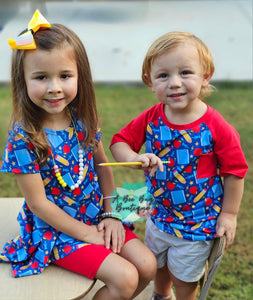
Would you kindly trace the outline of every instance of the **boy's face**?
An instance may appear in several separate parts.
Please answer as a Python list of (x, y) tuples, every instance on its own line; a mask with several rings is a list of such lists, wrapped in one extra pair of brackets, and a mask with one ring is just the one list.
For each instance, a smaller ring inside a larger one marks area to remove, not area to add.
[(155, 59), (151, 66), (149, 85), (157, 97), (160, 102), (166, 104), (170, 110), (176, 113), (183, 110), (194, 109), (197, 102), (199, 102), (199, 96), (201, 88), (207, 86), (211, 76), (207, 76), (203, 74), (202, 67), (200, 63), (198, 51), (192, 43), (186, 43), (169, 50)]

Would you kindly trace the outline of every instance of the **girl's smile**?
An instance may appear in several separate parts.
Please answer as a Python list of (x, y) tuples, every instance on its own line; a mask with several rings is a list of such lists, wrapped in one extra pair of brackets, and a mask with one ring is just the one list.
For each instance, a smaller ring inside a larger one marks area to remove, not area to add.
[(46, 103), (47, 101), (49, 105), (54, 106), (59, 104), (65, 99), (61, 98), (59, 99), (45, 99)]

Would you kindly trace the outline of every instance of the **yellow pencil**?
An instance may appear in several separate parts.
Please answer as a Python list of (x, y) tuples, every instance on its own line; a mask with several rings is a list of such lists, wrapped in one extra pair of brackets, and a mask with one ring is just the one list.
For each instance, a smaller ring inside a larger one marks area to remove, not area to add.
[(75, 201), (67, 196), (65, 194), (63, 197), (63, 200), (67, 202), (70, 206), (74, 203), (75, 203)]
[[(141, 165), (144, 163), (140, 162), (110, 162), (108, 163), (101, 163), (97, 165), (100, 166), (121, 166), (136, 165)], [(165, 164), (169, 163), (169, 161), (162, 161), (163, 164)]]
[(204, 188), (194, 199), (193, 201), (194, 203), (198, 202), (207, 191), (208, 190)]
[(200, 222), (191, 227), (191, 230), (194, 230), (198, 228), (202, 225), (203, 222)]
[(174, 228), (173, 229), (175, 233), (178, 238), (182, 238), (182, 234), (181, 233), (178, 229)]

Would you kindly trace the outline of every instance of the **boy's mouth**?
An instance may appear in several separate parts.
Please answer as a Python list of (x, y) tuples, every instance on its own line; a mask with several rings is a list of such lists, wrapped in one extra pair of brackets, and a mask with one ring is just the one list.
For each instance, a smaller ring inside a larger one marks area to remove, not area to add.
[(170, 94), (169, 97), (175, 100), (179, 100), (180, 99), (185, 95), (187, 94), (185, 93), (172, 93), (174, 94)]
[(174, 94), (170, 94), (169, 97), (178, 97), (183, 96), (186, 94), (184, 93), (172, 93)]

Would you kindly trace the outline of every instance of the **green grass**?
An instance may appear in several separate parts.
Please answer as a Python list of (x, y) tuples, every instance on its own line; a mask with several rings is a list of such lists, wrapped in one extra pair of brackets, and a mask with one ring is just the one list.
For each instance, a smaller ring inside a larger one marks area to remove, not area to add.
[[(237, 234), (233, 245), (227, 250), (216, 275), (213, 283), (209, 292), (208, 300), (214, 299), (223, 300), (253, 300), (253, 222), (252, 218), (253, 214), (253, 203), (252, 199), (253, 191), (253, 137), (253, 103), (252, 99), (253, 89), (249, 84), (228, 84), (221, 84), (217, 90), (206, 102), (221, 113), (239, 132), (243, 149), (249, 165), (249, 170), (245, 182), (245, 191), (238, 218)], [(96, 85), (97, 102), (103, 134), (103, 144), (109, 160), (114, 161), (108, 148), (113, 134), (144, 110), (157, 103), (153, 93), (148, 88), (141, 86), (124, 86), (120, 85), (114, 86)], [(5, 146), (7, 129), (11, 108), (11, 98), (9, 86), (0, 87), (0, 155), (2, 155)], [(144, 181), (144, 177), (142, 172), (122, 167), (114, 167), (113, 171), (116, 185), (119, 186), (124, 182), (135, 182)], [(9, 196), (21, 196), (13, 175), (0, 173), (0, 197)], [(145, 223), (138, 223), (136, 227), (136, 233), (144, 240), (144, 233)]]

